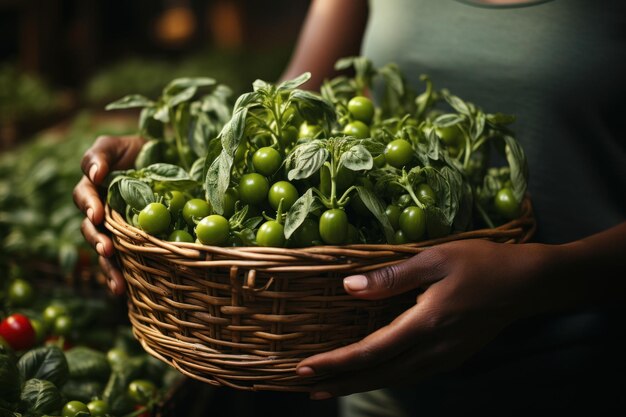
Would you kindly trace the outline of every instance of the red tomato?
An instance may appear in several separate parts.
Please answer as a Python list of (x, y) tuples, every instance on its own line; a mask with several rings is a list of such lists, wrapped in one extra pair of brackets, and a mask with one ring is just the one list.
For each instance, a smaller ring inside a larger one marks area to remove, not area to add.
[(16, 313), (4, 319), (0, 324), (0, 334), (14, 350), (18, 351), (30, 349), (35, 344), (36, 338), (36, 333), (29, 320), (26, 316)]

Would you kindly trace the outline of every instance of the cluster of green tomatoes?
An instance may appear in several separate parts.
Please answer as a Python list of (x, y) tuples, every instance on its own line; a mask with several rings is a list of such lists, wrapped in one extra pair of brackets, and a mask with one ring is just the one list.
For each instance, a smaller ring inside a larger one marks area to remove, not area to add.
[[(170, 241), (222, 246), (241, 246), (247, 243), (253, 243), (260, 246), (283, 247), (304, 247), (323, 244), (336, 245), (360, 242), (359, 232), (349, 220), (346, 211), (341, 208), (332, 208), (319, 212), (318, 219), (307, 218), (288, 241), (284, 235), (284, 216), (300, 196), (297, 184), (288, 180), (281, 169), (284, 165), (285, 155), (273, 146), (262, 146), (252, 152), (251, 163), (254, 171), (242, 175), (237, 186), (228, 188), (224, 196), (223, 214), (215, 214), (207, 199), (192, 196), (180, 191), (168, 191), (163, 194), (160, 202), (149, 203), (135, 218), (136, 225), (149, 234), (165, 238)], [(390, 205), (387, 210), (391, 222), (398, 230), (399, 242), (417, 241), (423, 234), (425, 227), (425, 216), (419, 208), (410, 206), (403, 210), (395, 205)], [(343, 134), (357, 138), (367, 138), (370, 134), (369, 124), (374, 116), (374, 105), (369, 97), (357, 96), (349, 101), (347, 106), (352, 120), (345, 124)], [(407, 141), (400, 139), (388, 144), (384, 155), (379, 156), (377, 163), (388, 163), (394, 166), (401, 166), (409, 162), (413, 151)], [(315, 137), (320, 131), (320, 126), (302, 121), (300, 125), (283, 128), (280, 142), (288, 150), (299, 139)], [(248, 219), (263, 218), (254, 236), (243, 236), (249, 229), (243, 232), (234, 230), (229, 219), (241, 207), (246, 207)], [(321, 169), (319, 189), (330, 188), (328, 170)], [(355, 181), (356, 173), (343, 169), (339, 182)], [(235, 163), (241, 162), (246, 156), (246, 146), (240, 146), (235, 155)], [(425, 183), (420, 192), (434, 194)], [(269, 212), (276, 213), (274, 217), (267, 216)]]
[[(316, 245), (342, 245), (370, 242), (363, 235), (363, 228), (369, 225), (362, 220), (373, 216), (354, 191), (349, 197), (323, 205), (312, 211), (289, 238), (285, 238), (285, 216), (304, 191), (313, 186), (320, 196), (334, 196), (357, 184), (375, 192), (371, 179), (354, 171), (341, 168), (333, 175), (327, 165), (322, 166), (318, 173), (306, 181), (288, 181), (285, 166), (287, 155), (298, 142), (315, 138), (321, 131), (321, 126), (301, 120), (298, 126), (284, 125), (276, 147), (263, 138), (239, 145), (234, 156), (234, 164), (250, 167), (238, 177), (238, 185), (227, 188), (223, 196), (223, 212), (217, 215), (208, 200), (182, 191), (168, 190), (161, 194), (158, 201), (147, 204), (134, 218), (135, 225), (152, 235), (175, 242), (184, 242), (218, 246), (235, 246), (306, 247)], [(384, 214), (393, 229), (392, 243), (403, 244), (441, 235), (429, 222), (425, 206), (437, 204), (437, 194), (427, 182), (423, 181), (396, 196), (384, 209)], [(356, 139), (370, 138), (370, 125), (374, 119), (375, 108), (371, 98), (357, 94), (346, 103), (343, 128), (337, 134)], [(373, 158), (373, 168), (387, 168), (403, 170), (415, 164), (415, 151), (408, 139), (396, 138), (385, 144), (384, 151)], [(503, 184), (490, 204), (502, 219), (511, 219), (519, 214), (520, 205), (513, 195), (509, 181)], [(434, 127), (436, 134), (452, 155), (459, 151), (462, 133), (456, 126), (446, 127)], [(500, 177), (508, 175), (506, 167)]]
[[(130, 95), (112, 104), (111, 108), (143, 107), (140, 123), (141, 132), (150, 139), (136, 160), (136, 169), (120, 173), (109, 182), (108, 204), (115, 210), (126, 215), (127, 221), (160, 239), (217, 246), (307, 247), (317, 245), (404, 244), (442, 236), (480, 226), (493, 227), (518, 216), (527, 185), (527, 165), (523, 151), (508, 126), (515, 118), (498, 113), (488, 114), (444, 90), (436, 91), (425, 75), (426, 90), (419, 94), (410, 89), (398, 68), (391, 64), (378, 69), (361, 57), (339, 61), (339, 70), (354, 66), (356, 77), (339, 77), (325, 82), (318, 94), (298, 88), (310, 78), (309, 72), (276, 85), (257, 79), (252, 90), (239, 96), (230, 112), (219, 89), (197, 101), (193, 101), (199, 87), (212, 84), (205, 79), (174, 79), (157, 101)], [(375, 78), (385, 81), (380, 103), (375, 104), (365, 93), (372, 90)], [(158, 145), (174, 151), (167, 164), (154, 151)], [(493, 152), (506, 159), (507, 166), (494, 167), (490, 158)], [(160, 129), (149, 129), (155, 123)]]

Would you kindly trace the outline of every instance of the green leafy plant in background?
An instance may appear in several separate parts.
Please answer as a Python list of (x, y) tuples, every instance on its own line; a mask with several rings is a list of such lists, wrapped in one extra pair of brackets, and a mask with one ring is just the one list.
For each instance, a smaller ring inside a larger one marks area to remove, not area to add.
[(94, 138), (101, 134), (127, 134), (134, 130), (129, 122), (99, 121), (87, 112), (75, 117), (68, 130), (61, 133), (44, 133), (20, 147), (0, 155), (0, 264), (6, 265), (10, 262), (29, 266), (39, 261), (59, 265), (65, 273), (70, 273), (76, 264), (80, 250), (89, 250), (79, 229), (83, 217), (72, 201), (72, 190), (81, 177), (80, 161), (85, 151), (93, 142)]

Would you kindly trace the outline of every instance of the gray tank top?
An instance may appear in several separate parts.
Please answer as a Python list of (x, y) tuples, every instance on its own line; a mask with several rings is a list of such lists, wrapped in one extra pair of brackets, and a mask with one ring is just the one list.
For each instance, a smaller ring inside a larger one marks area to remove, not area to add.
[(532, 5), (511, 7), (485, 7), (458, 0), (370, 0), (370, 17), (361, 52), (379, 66), (391, 61), (400, 65), (411, 83), (418, 87), (420, 73), (429, 74), (437, 88), (444, 88), (490, 112), (503, 112), (516, 115), (517, 120), (512, 127), (528, 156), (530, 175), (529, 190), (533, 199), (538, 223), (536, 240), (548, 243), (568, 242), (602, 230), (626, 220), (626, 0), (559, 0), (538, 2)]

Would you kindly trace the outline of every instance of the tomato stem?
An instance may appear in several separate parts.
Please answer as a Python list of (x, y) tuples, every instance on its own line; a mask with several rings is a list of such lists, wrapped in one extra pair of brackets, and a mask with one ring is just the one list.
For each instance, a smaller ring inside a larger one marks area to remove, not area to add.
[(479, 202), (475, 200), (475, 206), (479, 213), (481, 217), (489, 228), (494, 228), (495, 226), (494, 224), (486, 212), (483, 208), (479, 203)]
[(187, 160), (186, 155), (184, 151), (183, 145), (183, 141), (181, 135), (181, 133), (178, 127), (180, 125), (180, 121), (182, 117), (182, 107), (184, 106), (179, 106), (176, 110), (174, 115), (170, 115), (170, 119), (173, 116), (175, 121), (174, 126), (174, 133), (176, 144), (177, 151), (180, 161), (184, 168), (188, 171), (190, 170), (190, 166)]

